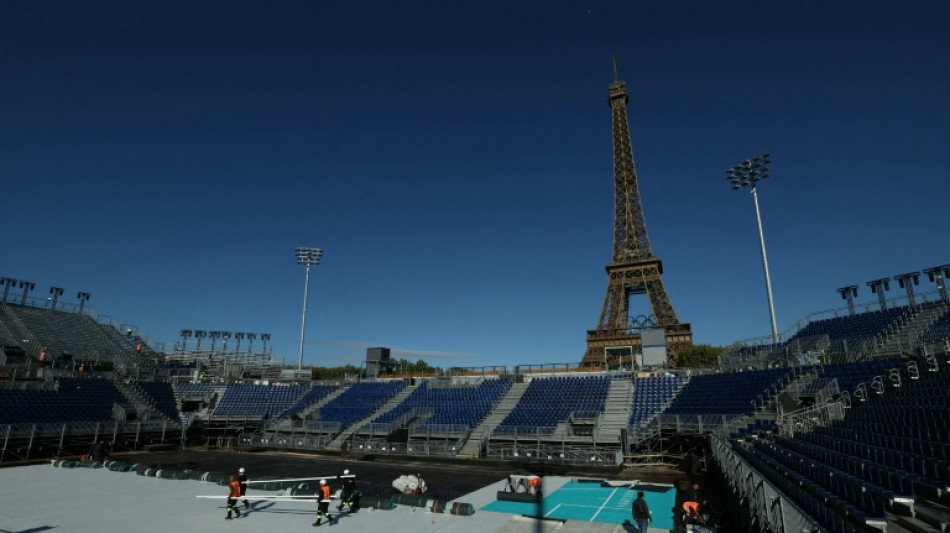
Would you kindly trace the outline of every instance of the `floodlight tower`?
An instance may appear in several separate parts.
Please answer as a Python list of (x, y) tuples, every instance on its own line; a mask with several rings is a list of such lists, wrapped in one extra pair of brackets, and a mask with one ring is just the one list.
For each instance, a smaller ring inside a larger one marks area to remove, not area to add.
[(919, 285), (919, 272), (909, 272), (900, 275), (896, 275), (892, 278), (898, 282), (900, 288), (904, 288), (906, 291), (908, 301), (910, 308), (915, 310), (917, 308), (913, 286), (915, 285)]
[(746, 160), (732, 168), (727, 170), (727, 180), (731, 182), (733, 190), (738, 190), (746, 186), (750, 186), (755, 208), (763, 266), (771, 324), (773, 343), (778, 344), (779, 340), (767, 257), (759, 205), (757, 197), (757, 182), (768, 177), (768, 166), (771, 162), (769, 153), (765, 152), (758, 156)]
[(55, 310), (58, 300), (59, 296), (62, 296), (64, 292), (64, 289), (59, 287), (50, 287), (49, 292), (52, 296), (52, 301), (51, 310)]
[(208, 337), (210, 337), (212, 342), (211, 347), (211, 352), (213, 353), (215, 352), (215, 348), (216, 340), (221, 337), (221, 331), (213, 330), (215, 331), (209, 331), (208, 333)]
[(35, 283), (30, 281), (20, 280), (18, 284), (19, 288), (23, 289), (20, 306), (25, 306), (28, 292), (35, 289)]
[(225, 331), (221, 331), (222, 343), (222, 352), (226, 354), (227, 352), (227, 342), (228, 340), (231, 336), (231, 332)]
[(196, 339), (196, 351), (200, 353), (201, 340), (207, 336), (208, 332), (204, 330), (199, 330), (195, 329), (194, 332), (194, 336)]
[(260, 337), (262, 341), (262, 350), (261, 354), (263, 355), (266, 354), (266, 342), (271, 339), (271, 334), (267, 333), (261, 333)]
[(180, 329), (180, 335), (182, 339), (181, 351), (184, 352), (186, 351), (186, 347), (187, 339), (193, 335), (193, 331), (186, 329)]
[(297, 264), (302, 264), (306, 266), (304, 298), (302, 317), (301, 335), (299, 353), (298, 370), (302, 370), (302, 364), (304, 347), (307, 307), (310, 273), (310, 269), (311, 265), (319, 265), (323, 250), (318, 248), (297, 247), (296, 254)]
[(84, 307), (85, 302), (88, 301), (91, 296), (91, 294), (87, 292), (78, 292), (77, 297), (80, 301), (78, 312), (80, 315), (83, 313)]
[(936, 283), (942, 301), (946, 302), (950, 301), (947, 291), (945, 283), (946, 278), (950, 277), (950, 264), (924, 269), (923, 273), (927, 274), (930, 281)]
[(880, 278), (865, 283), (871, 288), (872, 293), (877, 294), (881, 310), (886, 312), (887, 308), (886, 299), (884, 292), (889, 289), (890, 278)]
[(240, 353), (240, 349), (241, 341), (245, 336), (245, 332), (234, 332), (234, 338), (236, 339), (237, 343), (235, 351), (235, 353)]
[(857, 296), (857, 285), (852, 285), (850, 286), (842, 287), (837, 289), (837, 292), (841, 295), (842, 299), (846, 299), (849, 312), (849, 315), (855, 315), (855, 310), (853, 298)]
[(248, 340), (248, 353), (252, 355), (252, 348), (253, 342), (257, 337), (257, 333), (247, 332), (245, 335)]
[(0, 277), (0, 282), (4, 287), (3, 297), (2, 302), (6, 303), (9, 291), (11, 287), (15, 286), (18, 280), (12, 278), (4, 277)]

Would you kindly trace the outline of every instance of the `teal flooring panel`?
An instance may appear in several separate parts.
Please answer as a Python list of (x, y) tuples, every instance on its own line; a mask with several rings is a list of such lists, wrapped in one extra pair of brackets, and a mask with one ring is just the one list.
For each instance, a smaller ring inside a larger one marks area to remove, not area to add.
[(574, 520), (618, 524), (632, 520), (632, 504), (638, 492), (642, 491), (654, 518), (651, 527), (673, 529), (672, 510), (675, 504), (675, 491), (674, 487), (664, 488), (654, 486), (635, 488), (602, 486), (598, 483), (570, 481), (553, 493), (547, 494), (539, 504), (504, 501), (496, 501), (482, 507), (483, 511), (506, 513), (565, 520)]

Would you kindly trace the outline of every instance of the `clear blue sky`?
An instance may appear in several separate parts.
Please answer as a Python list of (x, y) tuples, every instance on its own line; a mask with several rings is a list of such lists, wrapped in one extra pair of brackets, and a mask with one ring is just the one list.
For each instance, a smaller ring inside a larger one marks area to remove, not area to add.
[(770, 332), (752, 199), (727, 187), (724, 170), (767, 149), (773, 154), (772, 176), (759, 187), (780, 331), (812, 312), (844, 305), (834, 289), (857, 282), (860, 302), (874, 301), (864, 281), (950, 262), (945, 215), (950, 181), (950, 2), (622, 1), (574, 2), (6, 2), (0, 9), (0, 173), (3, 230), (0, 275), (36, 281), (39, 296), (51, 285), (93, 293), (89, 306), (172, 343), (181, 328), (271, 332), (276, 355), (297, 360), (304, 274), (293, 258), (297, 246), (323, 247), (325, 261), (313, 271), (305, 363), (335, 365), (362, 360), (365, 346), (391, 346), (399, 356), (447, 367), (580, 361), (603, 302), (612, 242), (612, 142), (606, 94), (613, 54), (630, 93), (629, 121), (653, 252), (664, 261), (666, 286), (680, 319), (692, 323), (696, 341), (720, 345)]

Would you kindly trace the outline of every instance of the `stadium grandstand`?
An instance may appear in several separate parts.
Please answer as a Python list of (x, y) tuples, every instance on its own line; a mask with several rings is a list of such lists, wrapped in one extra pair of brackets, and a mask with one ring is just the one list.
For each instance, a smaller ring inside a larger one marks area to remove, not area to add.
[(506, 466), (517, 469), (673, 481), (685, 488), (692, 480), (717, 489), (714, 498), (723, 531), (947, 531), (950, 526), (950, 307), (942, 285), (938, 291), (809, 315), (779, 337), (738, 342), (721, 353), (718, 366), (705, 368), (642, 367), (635, 364), (614, 368), (556, 364), (451, 369), (431, 375), (385, 372), (373, 378), (361, 374), (330, 382), (301, 379), (300, 373), (275, 362), (266, 351), (189, 348), (157, 344), (137, 329), (80, 305), (36, 299), (5, 290), (0, 316), (0, 466), (79, 457), (99, 442), (111, 454), (197, 448), (226, 450), (288, 452), (417, 463)]

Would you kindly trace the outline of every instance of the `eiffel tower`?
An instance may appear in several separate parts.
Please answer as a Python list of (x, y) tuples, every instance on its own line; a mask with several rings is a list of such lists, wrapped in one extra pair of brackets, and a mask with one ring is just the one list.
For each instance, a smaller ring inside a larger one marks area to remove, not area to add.
[[(667, 293), (661, 277), (663, 271), (661, 259), (653, 255), (643, 212), (629, 131), (626, 106), (628, 98), (625, 82), (619, 81), (614, 61), (614, 80), (608, 89), (608, 103), (611, 110), (614, 160), (615, 202), (613, 250), (611, 262), (606, 265), (608, 280), (605, 298), (597, 328), (587, 332), (587, 350), (581, 362), (582, 366), (614, 366), (618, 363), (628, 366), (625, 356), (642, 351), (641, 333), (645, 328), (664, 328), (670, 366), (676, 366), (676, 347), (693, 342), (689, 323), (680, 323)], [(630, 317), (629, 297), (644, 294), (648, 297), (652, 311), (652, 316)]]

